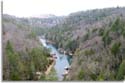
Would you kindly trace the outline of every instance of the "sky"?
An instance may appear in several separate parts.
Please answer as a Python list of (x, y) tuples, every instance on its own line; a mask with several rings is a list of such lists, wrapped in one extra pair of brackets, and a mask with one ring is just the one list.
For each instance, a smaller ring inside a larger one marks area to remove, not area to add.
[(67, 15), (74, 12), (80, 11), (84, 11), (93, 9), (97, 9), (98, 7), (98, 9), (111, 7), (117, 7), (117, 6), (121, 7), (125, 7), (125, 0), (4, 0), (3, 3), (3, 13), (6, 14), (13, 15), (19, 17), (27, 17), (41, 15), (49, 14), (53, 14), (57, 16), (62, 16)]

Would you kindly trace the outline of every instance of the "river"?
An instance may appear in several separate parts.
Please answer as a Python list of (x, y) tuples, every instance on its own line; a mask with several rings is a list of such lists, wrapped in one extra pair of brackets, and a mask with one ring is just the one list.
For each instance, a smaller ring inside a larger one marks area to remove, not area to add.
[(46, 40), (41, 38), (40, 39), (40, 40), (43, 46), (50, 49), (51, 50), (50, 53), (55, 54), (56, 54), (57, 59), (56, 60), (56, 65), (55, 63), (54, 67), (56, 71), (57, 75), (59, 81), (63, 80), (63, 78), (62, 74), (63, 74), (65, 69), (63, 69), (67, 66), (69, 66), (68, 57), (69, 59), (68, 55), (60, 54), (56, 48), (52, 45), (50, 44), (46, 44)]

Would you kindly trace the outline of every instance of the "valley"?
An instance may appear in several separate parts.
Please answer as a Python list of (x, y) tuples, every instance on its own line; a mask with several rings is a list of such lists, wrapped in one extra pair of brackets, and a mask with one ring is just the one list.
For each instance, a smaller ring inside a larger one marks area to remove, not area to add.
[[(3, 53), (3, 80), (20, 80), (55, 81), (123, 81), (125, 78), (125, 21), (125, 7), (117, 7), (115, 8), (93, 9), (94, 10), (81, 11), (72, 13), (67, 16), (52, 16), (45, 18), (31, 17), (33, 18), (19, 18), (11, 15), (3, 14), (2, 23), (2, 41), (3, 47), (2, 45)], [(36, 73), (40, 74), (39, 80)]]

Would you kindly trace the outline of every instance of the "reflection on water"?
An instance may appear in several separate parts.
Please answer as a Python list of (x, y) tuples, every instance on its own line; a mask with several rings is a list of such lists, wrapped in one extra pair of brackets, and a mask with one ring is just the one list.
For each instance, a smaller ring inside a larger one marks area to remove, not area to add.
[(58, 79), (60, 82), (63, 78), (62, 73), (63, 75), (64, 69), (64, 67), (69, 66), (68, 58), (69, 59), (67, 56), (68, 55), (60, 54), (57, 49), (53, 46), (49, 44), (47, 45), (45, 41), (45, 39), (40, 39), (40, 40), (42, 43), (44, 47), (51, 49), (50, 53), (51, 51), (51, 54), (56, 54), (57, 60), (56, 58), (56, 63), (54, 67), (56, 71), (58, 78)]

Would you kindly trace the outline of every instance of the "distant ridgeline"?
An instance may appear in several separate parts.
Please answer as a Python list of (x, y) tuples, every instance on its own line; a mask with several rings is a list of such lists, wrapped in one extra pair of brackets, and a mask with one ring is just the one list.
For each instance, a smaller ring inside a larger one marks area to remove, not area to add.
[[(39, 47), (43, 49), (42, 50), (41, 52), (38, 47), (38, 49), (32, 49), (35, 47), (40, 46), (36, 37), (37, 36), (39, 36), (44, 35), (46, 39), (53, 42), (52, 44), (58, 49), (62, 49), (64, 53), (68, 54), (73, 56), (71, 64), (71, 69), (68, 74), (65, 78), (64, 80), (77, 80), (75, 81), (82, 80), (88, 81), (95, 80), (99, 81), (103, 80), (107, 80), (111, 81), (116, 80), (124, 80), (125, 78), (125, 24), (125, 7), (119, 7), (115, 8), (111, 8), (99, 9), (84, 11), (73, 13), (67, 16), (62, 17), (40, 18), (18, 18), (11, 16), (7, 15), (3, 15), (3, 54), (4, 58), (3, 67), (3, 76), (5, 80), (20, 79), (33, 79), (34, 73), (30, 73), (32, 72), (39, 71), (37, 70), (42, 71), (46, 70), (44, 65), (48, 64), (48, 61), (46, 61), (47, 56), (43, 55), (48, 55), (48, 51), (46, 51), (43, 47)], [(39, 56), (36, 57), (33, 55), (37, 55), (37, 52)], [(20, 68), (16, 69), (18, 65)], [(30, 64), (35, 64), (33, 65), (28, 65)], [(38, 66), (38, 65), (38, 64), (42, 66)], [(28, 62), (26, 61), (29, 60)], [(43, 63), (38, 63), (41, 62)], [(27, 69), (28, 66), (28, 71)], [(40, 68), (42, 67), (43, 69)]]

